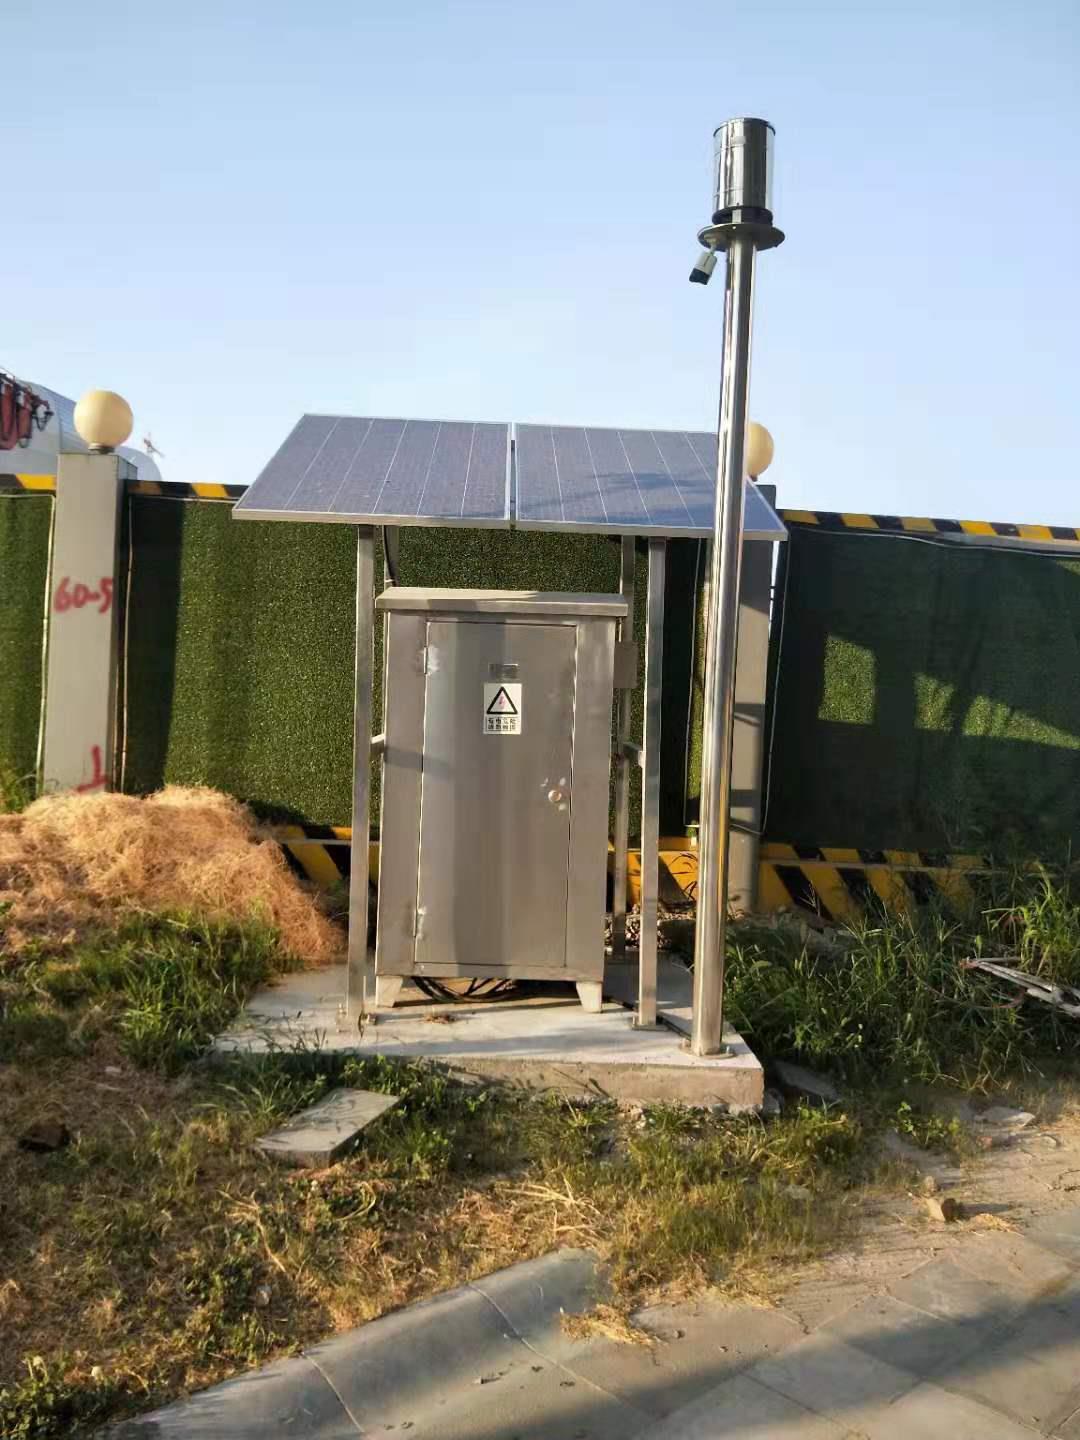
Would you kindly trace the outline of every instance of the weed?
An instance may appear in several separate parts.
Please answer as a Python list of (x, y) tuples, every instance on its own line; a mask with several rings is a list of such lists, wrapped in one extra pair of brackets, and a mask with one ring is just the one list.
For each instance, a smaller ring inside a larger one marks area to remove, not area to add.
[(21, 775), (8, 763), (0, 762), (0, 813), (19, 813), (35, 798), (36, 783), (33, 775)]
[(118, 1384), (93, 1374), (86, 1380), (68, 1380), (60, 1360), (50, 1366), (39, 1355), (26, 1360), (26, 1376), (20, 1381), (0, 1388), (0, 1434), (7, 1440), (68, 1440), (76, 1428), (102, 1421), (114, 1412), (124, 1392)]
[(907, 1138), (922, 1149), (942, 1152), (958, 1159), (974, 1152), (974, 1146), (970, 1132), (957, 1117), (944, 1115), (916, 1106), (905, 1100), (899, 1102), (890, 1118), (894, 1129), (902, 1136)]

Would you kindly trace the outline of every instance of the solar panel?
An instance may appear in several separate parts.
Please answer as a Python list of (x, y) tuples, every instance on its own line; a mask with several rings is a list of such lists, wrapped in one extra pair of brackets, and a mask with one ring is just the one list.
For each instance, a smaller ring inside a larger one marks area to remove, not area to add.
[[(516, 488), (516, 525), (525, 529), (674, 536), (709, 537), (713, 534), (717, 439), (713, 432), (652, 431), (518, 424), (515, 428)], [(787, 530), (752, 482), (745, 488), (744, 531), (746, 539), (782, 541)]]
[(234, 509), (237, 518), (368, 524), (503, 527), (509, 526), (509, 425), (304, 415)]
[[(713, 433), (530, 425), (515, 426), (515, 487), (511, 487), (510, 426), (498, 424), (304, 415), (233, 511), (240, 518), (364, 524), (491, 527), (665, 536), (710, 537), (713, 531), (717, 437)], [(787, 530), (751, 482), (745, 491), (744, 534), (750, 540), (784, 540)]]

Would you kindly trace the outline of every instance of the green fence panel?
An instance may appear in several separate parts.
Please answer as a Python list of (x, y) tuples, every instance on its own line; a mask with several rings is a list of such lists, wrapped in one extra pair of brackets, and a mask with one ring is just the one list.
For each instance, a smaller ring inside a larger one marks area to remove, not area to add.
[[(125, 788), (138, 794), (170, 782), (211, 784), (238, 795), (267, 817), (313, 824), (350, 823), (355, 532), (351, 526), (237, 523), (226, 505), (133, 496), (129, 506), (131, 581), (127, 647)], [(618, 588), (619, 541), (604, 537), (496, 531), (402, 528), (398, 581), (415, 585), (573, 591), (611, 591)], [(665, 777), (662, 826), (681, 831), (693, 606), (685, 598), (687, 569), (669, 548), (666, 670), (663, 754)], [(641, 545), (636, 612), (643, 667), (645, 550)], [(382, 626), (376, 625), (375, 724), (381, 721)], [(634, 732), (640, 737), (641, 693), (635, 696)], [(372, 814), (379, 813), (376, 771)]]
[(44, 615), (53, 500), (50, 496), (12, 495), (0, 497), (0, 696), (0, 767), (10, 767), (17, 777), (32, 776), (36, 770), (43, 683)]
[(347, 823), (350, 814), (355, 593), (355, 532), (348, 526), (236, 523), (227, 505), (133, 497), (129, 503), (131, 574), (127, 614), (126, 715), (123, 788), (140, 794), (168, 782), (213, 785), (240, 797), (268, 817), (317, 824)]
[(832, 533), (793, 526), (781, 576), (782, 620), (774, 616), (766, 836), (798, 845), (941, 851), (1019, 846), (1039, 852), (1080, 837), (1080, 560), (1026, 549), (1007, 550), (866, 534)]

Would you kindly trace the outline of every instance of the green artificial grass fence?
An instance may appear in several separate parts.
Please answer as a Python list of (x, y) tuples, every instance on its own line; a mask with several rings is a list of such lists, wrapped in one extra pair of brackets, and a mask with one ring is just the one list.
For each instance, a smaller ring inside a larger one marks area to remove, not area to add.
[[(168, 782), (209, 784), (239, 796), (268, 818), (320, 825), (350, 823), (356, 535), (352, 526), (237, 522), (224, 504), (133, 497), (129, 503), (132, 564), (126, 685), (127, 707), (124, 789), (141, 794)], [(612, 538), (482, 530), (402, 528), (400, 535), (399, 582), (413, 585), (609, 592), (618, 589), (619, 541)], [(690, 684), (694, 545), (676, 541), (669, 547), (662, 761), (662, 829), (682, 831), (686, 721)], [(643, 664), (646, 547), (639, 546), (636, 628)], [(376, 624), (375, 729), (381, 724), (382, 625)], [(634, 732), (641, 738), (641, 691), (635, 694)], [(373, 817), (378, 817), (378, 767), (373, 769)], [(634, 770), (632, 806), (638, 805), (639, 773)], [(380, 546), (377, 542), (377, 588), (382, 584)]]
[(33, 776), (36, 770), (43, 681), (44, 611), (53, 500), (50, 496), (16, 495), (0, 497), (0, 768), (7, 767), (18, 777)]
[(778, 577), (784, 620), (772, 628), (771, 755), (765, 828), (767, 838), (799, 845), (985, 852), (1021, 848), (1028, 853), (1051, 853), (1080, 838), (1080, 561), (1035, 551), (994, 549), (874, 535), (821, 532), (793, 525)]

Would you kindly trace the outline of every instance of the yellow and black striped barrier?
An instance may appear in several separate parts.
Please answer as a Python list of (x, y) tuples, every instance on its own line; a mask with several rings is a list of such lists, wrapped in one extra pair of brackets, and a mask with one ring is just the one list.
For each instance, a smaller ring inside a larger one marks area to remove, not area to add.
[(765, 913), (795, 907), (815, 911), (827, 922), (853, 919), (875, 900), (903, 908), (942, 899), (958, 905), (969, 903), (972, 899), (971, 874), (988, 870), (989, 862), (981, 856), (893, 850), (869, 851), (838, 847), (809, 847), (763, 841), (759, 859), (758, 908)]
[(55, 493), (56, 483), (55, 475), (0, 473), (0, 495), (15, 495), (39, 493)]
[(847, 512), (814, 511), (784, 509), (779, 512), (786, 525), (836, 532), (876, 532), (897, 535), (950, 538), (961, 537), (1000, 539), (1036, 544), (1057, 543), (1080, 544), (1080, 529), (1072, 527), (973, 520), (954, 520), (926, 517), (908, 517)]
[[(961, 906), (972, 901), (971, 876), (991, 868), (988, 859), (975, 855), (892, 850), (870, 851), (839, 847), (813, 847), (763, 841), (759, 859), (758, 911), (765, 913), (801, 908), (819, 914), (825, 922), (853, 920), (875, 901), (902, 908), (942, 900)], [(294, 869), (322, 888), (331, 888), (349, 876), (351, 832), (348, 827), (291, 826), (275, 827), (275, 834)], [(699, 856), (687, 837), (666, 837), (660, 841), (660, 897), (670, 905), (696, 898)], [(628, 858), (628, 901), (636, 904), (640, 898), (640, 854), (632, 849)], [(373, 840), (368, 847), (372, 879), (378, 875), (379, 844)]]
[(137, 480), (129, 483), (126, 490), (129, 495), (174, 499), (194, 499), (228, 501), (233, 502), (239, 499), (246, 493), (247, 485), (230, 485), (207, 483), (190, 483)]
[[(126, 492), (130, 495), (175, 499), (196, 499), (234, 502), (243, 496), (248, 487), (243, 484), (188, 483), (136, 480), (128, 483)], [(39, 475), (35, 474), (0, 473), (0, 494), (56, 493), (56, 474)]]

